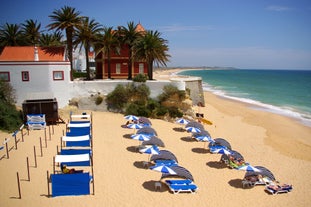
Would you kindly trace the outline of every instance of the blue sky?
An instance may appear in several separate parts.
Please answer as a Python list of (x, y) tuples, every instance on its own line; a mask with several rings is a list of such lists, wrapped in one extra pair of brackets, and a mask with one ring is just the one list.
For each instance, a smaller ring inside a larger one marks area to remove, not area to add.
[(184, 0), (159, 0), (155, 1), (141, 0), (117, 0), (113, 1), (101, 0), (50, 0), (46, 1), (38, 0), (13, 0), (7, 1), (1, 0), (0, 24), (11, 23), (22, 23), (29, 19), (39, 20), (43, 28), (50, 23), (49, 16), (55, 9), (59, 9), (65, 5), (73, 7), (83, 15), (93, 18), (104, 26), (126, 26), (129, 21), (140, 22), (146, 30), (157, 30), (162, 34), (162, 38), (168, 40), (170, 59), (167, 66), (174, 67), (183, 66), (187, 67), (196, 66), (212, 66), (257, 69), (311, 69), (311, 0), (305, 0)]

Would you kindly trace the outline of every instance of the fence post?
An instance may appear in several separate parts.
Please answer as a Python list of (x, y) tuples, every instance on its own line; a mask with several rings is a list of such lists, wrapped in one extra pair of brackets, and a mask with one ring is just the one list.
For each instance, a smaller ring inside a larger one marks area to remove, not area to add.
[(36, 153), (36, 149), (34, 145), (34, 156), (35, 168), (37, 168), (37, 164)]
[(21, 192), (20, 183), (19, 174), (17, 171), (17, 183), (18, 187), (19, 199), (21, 199)]

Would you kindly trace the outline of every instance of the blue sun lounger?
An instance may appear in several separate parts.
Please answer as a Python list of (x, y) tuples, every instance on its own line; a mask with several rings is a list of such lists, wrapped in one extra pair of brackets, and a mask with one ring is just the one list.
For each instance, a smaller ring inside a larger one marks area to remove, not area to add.
[(83, 135), (81, 136), (64, 136), (62, 137), (62, 141), (65, 142), (65, 146), (68, 147), (90, 147), (91, 145), (91, 136), (89, 135)]
[(181, 192), (188, 192), (195, 193), (198, 188), (195, 184), (169, 184), (168, 186), (171, 192), (174, 192), (172, 193), (177, 194)]
[(178, 180), (165, 180), (166, 184), (171, 185), (177, 185), (175, 184), (180, 185), (188, 185), (192, 183), (193, 183), (193, 181), (188, 179), (182, 179)]
[(92, 177), (88, 172), (86, 173), (65, 174), (51, 174), (50, 179), (51, 179), (52, 191), (52, 197), (61, 196), (70, 196), (85, 195), (89, 195), (90, 193), (90, 182), (92, 181)]

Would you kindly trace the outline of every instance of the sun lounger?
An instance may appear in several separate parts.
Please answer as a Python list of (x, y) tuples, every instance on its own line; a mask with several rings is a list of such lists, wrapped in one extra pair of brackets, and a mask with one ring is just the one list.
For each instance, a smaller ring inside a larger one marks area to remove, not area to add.
[(66, 136), (75, 136), (90, 135), (91, 133), (91, 127), (72, 127), (74, 128), (69, 128), (69, 132), (66, 133)]
[(175, 194), (181, 193), (182, 192), (186, 192), (195, 193), (198, 188), (195, 184), (168, 184), (170, 185), (166, 185), (169, 187), (170, 191), (174, 193)]
[(62, 155), (56, 155), (55, 157), (55, 161), (56, 163), (60, 163), (64, 164), (68, 166), (91, 166), (91, 161), (90, 157), (91, 157), (89, 153), (84, 153), (86, 154), (80, 154)]
[(89, 135), (83, 135), (81, 136), (64, 136), (62, 137), (62, 141), (65, 142), (65, 146), (68, 147), (78, 146), (81, 147), (90, 147), (91, 145), (91, 136)]
[(272, 185), (267, 185), (265, 189), (268, 192), (272, 194), (287, 193), (291, 191), (292, 191), (293, 187), (292, 189), (292, 185), (288, 185), (286, 184), (281, 186), (279, 185), (270, 184)]
[(74, 174), (51, 174), (50, 178), (52, 187), (52, 197), (61, 196), (82, 195), (86, 195), (90, 194), (90, 182), (92, 182), (92, 175), (91, 177), (89, 173), (78, 173)]
[(184, 184), (182, 185), (188, 185), (192, 183), (193, 183), (193, 181), (188, 179), (182, 179), (178, 180), (165, 180), (165, 182), (169, 185), (173, 185), (175, 184), (180, 185)]

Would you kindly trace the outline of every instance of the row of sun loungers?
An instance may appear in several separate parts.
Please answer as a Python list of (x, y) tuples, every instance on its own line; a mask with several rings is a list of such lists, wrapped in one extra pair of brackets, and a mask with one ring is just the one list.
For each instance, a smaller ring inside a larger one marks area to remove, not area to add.
[[(82, 115), (70, 115), (70, 121), (66, 127), (66, 135), (61, 138), (61, 148), (57, 155), (55, 156), (53, 164), (54, 168), (54, 173), (50, 175), (50, 181), (52, 188), (52, 197), (59, 196), (86, 195), (90, 194), (90, 184), (93, 183), (93, 193), (94, 191), (94, 183), (92, 157), (92, 135), (91, 130), (92, 124), (90, 120), (81, 120), (75, 121), (72, 119), (77, 118), (81, 119), (90, 118), (89, 115), (84, 114)], [(81, 168), (90, 167), (92, 172), (84, 172), (84, 170), (77, 170), (74, 168), (69, 169), (67, 167), (74, 167)], [(60, 170), (58, 171), (55, 170), (55, 164), (60, 165)], [(66, 172), (64, 169), (66, 168)]]

